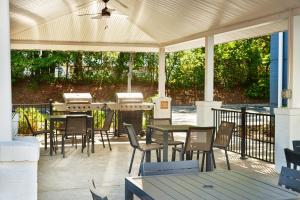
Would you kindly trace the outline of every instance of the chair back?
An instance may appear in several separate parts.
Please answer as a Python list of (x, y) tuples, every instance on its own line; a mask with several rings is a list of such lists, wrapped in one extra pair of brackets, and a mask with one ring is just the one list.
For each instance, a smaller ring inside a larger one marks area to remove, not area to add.
[(132, 124), (123, 123), (123, 125), (125, 128), (125, 129), (127, 132), (130, 143), (132, 147), (137, 148), (139, 147), (139, 141), (137, 137), (136, 133)]
[(24, 117), (26, 121), (28, 128), (31, 134), (34, 135), (34, 131), (31, 124), (29, 119), (27, 115), (25, 114), (24, 113)]
[(104, 121), (103, 130), (108, 131), (110, 129), (114, 114), (115, 113), (111, 110), (109, 110), (108, 109), (107, 114)]
[(66, 121), (65, 130), (66, 128), (65, 134), (69, 135), (78, 134), (76, 135), (86, 134), (87, 130), (87, 116), (85, 115), (69, 115), (71, 116), (67, 116)]
[(297, 166), (300, 166), (300, 153), (295, 151), (293, 151), (287, 148), (285, 148), (284, 151), (286, 159), (288, 169), (289, 168), (291, 168), (291, 164), (293, 164), (293, 169), (297, 170)]
[(93, 200), (108, 200), (108, 198), (106, 196), (102, 198), (100, 194), (96, 191), (96, 187), (93, 179), (92, 181), (92, 185), (90, 187), (90, 191), (92, 195)]
[(161, 175), (174, 174), (196, 173), (200, 172), (199, 168), (199, 164), (198, 160), (188, 160), (184, 161), (166, 162), (162, 162), (148, 163), (150, 162), (143, 163), (141, 173), (142, 176)]
[(190, 127), (186, 139), (185, 147), (184, 148), (184, 152), (189, 151), (211, 151), (212, 149), (213, 142), (214, 136), (214, 127)]
[(284, 185), (286, 187), (284, 188), (290, 189), (297, 192), (300, 192), (300, 171), (292, 169), (286, 167), (282, 167), (281, 170), (281, 172), (279, 178), (278, 185), (280, 186)]
[[(171, 119), (169, 118), (162, 118), (158, 119), (152, 119), (150, 120), (150, 124), (155, 125), (172, 125)], [(163, 142), (163, 133), (161, 131), (153, 130), (153, 131), (151, 136), (153, 140)], [(174, 138), (172, 133), (170, 134), (168, 134), (168, 140), (170, 141), (174, 141)]]
[(235, 123), (231, 122), (222, 121), (216, 134), (216, 137), (214, 142), (214, 146), (222, 147), (227, 148), (231, 140), (233, 131), (235, 126)]
[(300, 153), (300, 140), (296, 140), (292, 141), (293, 145), (293, 150)]

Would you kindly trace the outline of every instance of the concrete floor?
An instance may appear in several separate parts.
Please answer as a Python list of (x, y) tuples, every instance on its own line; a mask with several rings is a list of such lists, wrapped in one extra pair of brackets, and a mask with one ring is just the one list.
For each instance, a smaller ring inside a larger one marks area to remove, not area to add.
[[(41, 156), (38, 168), (38, 199), (43, 200), (86, 200), (91, 199), (91, 195), (89, 191), (90, 180), (94, 179), (98, 191), (102, 194), (107, 196), (111, 200), (115, 200), (124, 199), (124, 180), (126, 176), (137, 176), (141, 153), (137, 151), (133, 167), (132, 173), (129, 175), (128, 170), (132, 149), (128, 142), (119, 142), (116, 139), (112, 144), (112, 151), (109, 151), (108, 145), (104, 150), (100, 143), (95, 144), (95, 153), (88, 157), (85, 151), (81, 154), (81, 147), (75, 148), (70, 146), (66, 148), (66, 158), (63, 159), (60, 153), (53, 156), (49, 156), (49, 151), (45, 151), (41, 146)], [(275, 172), (274, 165), (253, 159), (239, 160), (240, 154), (229, 153), (232, 170), (241, 171), (271, 183), (277, 184), (278, 176)], [(217, 170), (222, 170), (226, 169), (224, 151), (215, 148), (215, 154), (217, 166)], [(156, 160), (153, 153), (153, 160)], [(120, 140), (127, 141), (124, 138)]]

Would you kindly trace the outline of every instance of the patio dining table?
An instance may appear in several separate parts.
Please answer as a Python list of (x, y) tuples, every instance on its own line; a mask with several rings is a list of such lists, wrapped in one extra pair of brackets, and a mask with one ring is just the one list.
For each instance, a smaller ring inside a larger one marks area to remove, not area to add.
[(245, 200), (243, 199), (252, 200), (259, 200), (257, 199), (266, 200), (293, 200), (300, 199), (299, 194), (290, 190), (266, 182), (240, 172), (232, 171), (216, 171), (212, 172), (204, 172), (192, 174), (163, 175), (139, 177), (127, 177), (125, 180), (125, 200), (133, 200), (133, 194), (144, 200), (181, 200), (185, 199), (196, 200)]
[[(168, 134), (171, 132), (183, 132), (187, 133), (190, 127), (198, 127), (193, 125), (181, 124), (183, 125), (148, 125), (147, 128), (146, 139), (146, 143), (149, 144), (152, 142), (151, 137), (153, 130), (155, 130), (159, 131), (163, 133), (163, 143), (164, 141), (163, 148), (163, 161), (166, 162), (168, 161)], [(206, 171), (211, 171), (215, 168), (213, 168), (212, 157), (211, 153), (207, 153), (210, 155), (208, 156), (206, 156)], [(151, 160), (151, 151), (147, 151), (146, 154), (146, 162), (150, 162)]]
[[(48, 119), (50, 123), (50, 154), (52, 157), (53, 153), (53, 139), (55, 134), (54, 127), (54, 122), (61, 122), (65, 123), (68, 116), (82, 116), (84, 115), (79, 115), (73, 114), (71, 115), (50, 115)], [(92, 134), (92, 145), (91, 152), (94, 153), (94, 123), (93, 116), (87, 115), (85, 115), (83, 116), (87, 116), (89, 122), (90, 122)]]

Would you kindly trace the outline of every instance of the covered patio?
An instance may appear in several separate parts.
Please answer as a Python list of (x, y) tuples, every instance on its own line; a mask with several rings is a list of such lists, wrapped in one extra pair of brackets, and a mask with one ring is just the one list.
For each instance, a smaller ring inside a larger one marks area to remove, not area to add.
[[(287, 107), (276, 108), (275, 142), (275, 170), (264, 164), (253, 160), (241, 161), (233, 154), (233, 169), (249, 172), (250, 167), (257, 176), (264, 174), (268, 177), (277, 177), (275, 171), (280, 172), (281, 166), (285, 166), (285, 161), (283, 149), (287, 147), (292, 148), (292, 140), (300, 139), (298, 123), (300, 119), (300, 89), (299, 84), (300, 66), (300, 44), (299, 40), (300, 30), (300, 2), (296, 0), (230, 1), (209, 1), (201, 0), (197, 1), (173, 0), (166, 1), (152, 0), (112, 0), (108, 1), (108, 7), (116, 10), (120, 14), (114, 14), (106, 18), (102, 16), (101, 11), (105, 6), (102, 1), (88, 0), (56, 0), (50, 1), (42, 0), (2, 0), (0, 4), (0, 88), (2, 95), (0, 109), (0, 120), (2, 125), (0, 132), (0, 176), (4, 176), (7, 181), (0, 180), (0, 186), (5, 183), (6, 187), (0, 187), (0, 194), (7, 199), (19, 198), (26, 199), (50, 199), (57, 194), (60, 199), (67, 199), (71, 194), (67, 192), (72, 190), (73, 199), (85, 199), (88, 184), (79, 177), (85, 173), (88, 178), (95, 178), (97, 186), (106, 188), (103, 192), (113, 199), (124, 198), (124, 192), (118, 190), (127, 174), (128, 148), (126, 144), (116, 145), (116, 150), (109, 153), (100, 149), (96, 144), (96, 153), (89, 158), (76, 159), (80, 155), (75, 151), (71, 158), (50, 157), (40, 150), (38, 140), (16, 137), (12, 135), (12, 112), (10, 64), (10, 49), (97, 51), (150, 52), (159, 52), (159, 64), (158, 103), (166, 100), (171, 107), (171, 99), (165, 95), (165, 53), (194, 48), (205, 47), (205, 80), (204, 101), (194, 102), (197, 107), (197, 126), (213, 126), (213, 113), (212, 108), (219, 108), (223, 102), (214, 101), (214, 45), (231, 41), (259, 36), (282, 31), (289, 31), (288, 86), (290, 93)], [(81, 182), (77, 185), (71, 183), (64, 179), (76, 173), (76, 169), (80, 170), (80, 176), (76, 177)], [(156, 114), (158, 118), (166, 118), (166, 114), (159, 108)], [(101, 180), (101, 173), (97, 174), (98, 166), (100, 171), (104, 170), (106, 179)], [(67, 170), (74, 165), (75, 160), (80, 162), (78, 168)], [(93, 20), (88, 14), (95, 14), (99, 17)], [(122, 168), (123, 169), (111, 168), (111, 164)], [(118, 160), (120, 153), (124, 160)], [(78, 196), (74, 194), (74, 190), (79, 191)], [(57, 171), (62, 176), (56, 176)], [(217, 157), (217, 161), (223, 161)]]
[[(95, 153), (89, 157), (81, 153), (79, 149), (69, 148), (65, 160), (59, 155), (52, 157), (49, 156), (49, 152), (41, 148), (41, 157), (39, 161), (38, 172), (38, 199), (49, 200), (55, 199), (60, 200), (87, 200), (91, 199), (90, 190), (90, 181), (93, 179), (99, 192), (102, 196), (106, 196), (110, 199), (125, 199), (125, 183), (124, 178), (129, 176), (133, 177), (137, 176), (139, 167), (138, 162), (134, 162), (132, 173), (128, 175), (128, 167), (131, 155), (131, 149), (128, 142), (124, 143), (112, 142), (113, 151), (109, 153), (109, 149), (103, 149), (101, 144), (96, 145)], [(268, 163), (254, 159), (241, 160), (239, 154), (234, 153), (230, 153), (229, 156), (232, 168), (232, 170), (245, 173), (259, 179), (276, 185), (278, 181), (278, 175), (275, 171), (274, 164)], [(217, 167), (216, 171), (223, 171), (227, 169), (226, 162), (223, 150), (215, 149)], [(142, 155), (137, 151), (135, 161), (139, 161)], [(152, 160), (155, 161), (157, 159), (153, 156)]]

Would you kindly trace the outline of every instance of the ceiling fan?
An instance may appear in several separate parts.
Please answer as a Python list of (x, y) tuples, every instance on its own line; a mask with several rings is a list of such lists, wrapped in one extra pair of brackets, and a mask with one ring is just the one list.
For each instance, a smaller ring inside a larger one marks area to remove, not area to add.
[(107, 2), (108, 4), (109, 0), (101, 0), (103, 1), (105, 5), (103, 9), (102, 8), (101, 12), (94, 13), (90, 13), (78, 14), (78, 16), (92, 16), (91, 19), (98, 19), (109, 18), (113, 13), (113, 15), (117, 15), (126, 16), (126, 15), (121, 14), (116, 11), (115, 9), (109, 8), (107, 6)]

